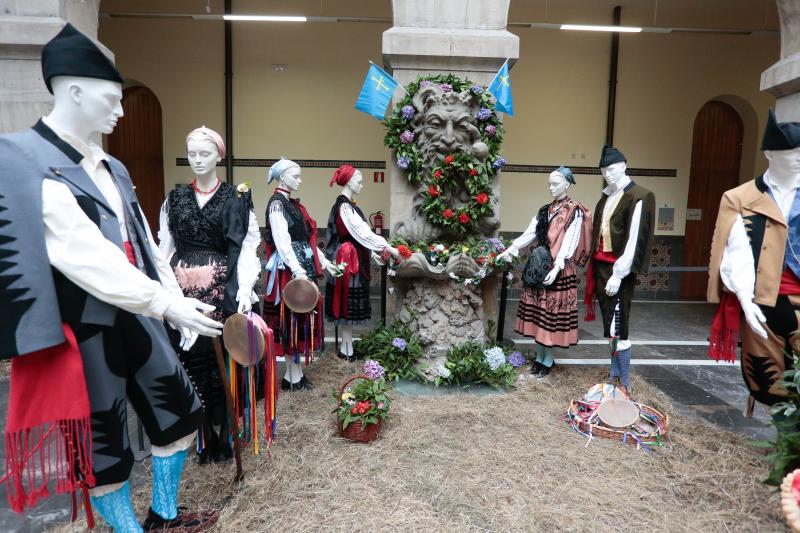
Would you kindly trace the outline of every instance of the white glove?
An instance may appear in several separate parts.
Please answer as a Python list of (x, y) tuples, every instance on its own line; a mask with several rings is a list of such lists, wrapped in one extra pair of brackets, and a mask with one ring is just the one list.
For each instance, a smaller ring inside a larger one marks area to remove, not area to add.
[(391, 246), (387, 246), (386, 249), (390, 254), (391, 256), (397, 260), (401, 259), (401, 256), (397, 248)]
[(605, 291), (608, 296), (614, 296), (618, 292), (622, 279), (614, 275), (612, 275), (608, 281), (605, 287)]
[(293, 273), (293, 278), (296, 279), (308, 279), (308, 277), (304, 269), (299, 269), (298, 271)]
[(197, 332), (191, 330), (185, 327), (180, 328), (181, 337), (180, 346), (183, 351), (189, 351), (199, 336)]
[(516, 248), (509, 246), (508, 248), (496, 256), (495, 260), (496, 262), (505, 261), (509, 262), (513, 260), (513, 258), (517, 256)]
[(380, 254), (376, 253), (375, 251), (371, 252), (371, 258), (375, 261), (377, 265), (382, 266), (386, 265), (385, 264), (384, 260), (381, 258)]
[(184, 297), (180, 297), (173, 300), (164, 313), (163, 318), (178, 328), (187, 328), (191, 331), (206, 336), (215, 337), (220, 335), (223, 325), (204, 315), (203, 312), (215, 311), (215, 307), (204, 303), (194, 298)]
[(766, 318), (758, 305), (753, 302), (751, 298), (746, 297), (739, 300), (746, 320), (751, 329), (758, 335), (767, 340), (768, 335), (762, 324), (766, 323)]
[(343, 275), (343, 271), (339, 269), (335, 263), (332, 262), (327, 265), (326, 265), (325, 269), (329, 274), (335, 278), (341, 277)]
[(555, 265), (547, 275), (542, 283), (545, 285), (551, 285), (555, 280), (559, 273), (562, 268), (557, 265)]
[(252, 308), (252, 304), (251, 297), (252, 289), (248, 290), (241, 287), (237, 293), (237, 299), (238, 305), (237, 312), (243, 314), (249, 312)]

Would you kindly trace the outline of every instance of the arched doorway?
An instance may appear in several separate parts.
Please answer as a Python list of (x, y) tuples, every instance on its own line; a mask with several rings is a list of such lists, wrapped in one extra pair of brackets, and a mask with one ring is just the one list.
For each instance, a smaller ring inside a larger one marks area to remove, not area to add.
[(158, 99), (151, 90), (143, 86), (124, 88), (122, 103), (124, 115), (112, 134), (107, 139), (109, 153), (121, 161), (127, 168), (136, 187), (136, 192), (152, 232), (156, 233), (158, 226), (159, 212), (164, 196), (163, 144), (162, 129), (162, 111)]
[[(729, 104), (718, 101), (709, 101), (700, 110), (695, 118), (692, 147), (689, 191), (687, 205), (688, 210), (685, 233), (684, 254), (684, 266), (708, 266), (710, 247), (721, 197), (723, 193), (739, 184), (743, 134), (743, 122), (737, 111)], [(707, 272), (683, 272), (680, 297), (687, 299), (705, 298), (708, 280)]]

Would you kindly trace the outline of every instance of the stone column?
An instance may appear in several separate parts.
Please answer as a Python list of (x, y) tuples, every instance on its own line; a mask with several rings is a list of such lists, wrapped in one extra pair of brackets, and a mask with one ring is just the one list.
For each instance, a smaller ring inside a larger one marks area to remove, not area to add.
[[(40, 61), (41, 51), (44, 45), (59, 32), (66, 22), (70, 22), (78, 29), (96, 40), (98, 25), (98, 13), (100, 0), (0, 0), (0, 98), (0, 133), (23, 130), (34, 124), (37, 119), (48, 112), (52, 104), (52, 97), (47, 90), (42, 77)], [(113, 54), (101, 45), (104, 51), (113, 59)]]
[(776, 107), (776, 115), (780, 122), (800, 121), (800, 3), (796, 0), (777, 0), (777, 7), (780, 19), (781, 45), (781, 60), (762, 73), (761, 80), (761, 89), (769, 92), (777, 98)]

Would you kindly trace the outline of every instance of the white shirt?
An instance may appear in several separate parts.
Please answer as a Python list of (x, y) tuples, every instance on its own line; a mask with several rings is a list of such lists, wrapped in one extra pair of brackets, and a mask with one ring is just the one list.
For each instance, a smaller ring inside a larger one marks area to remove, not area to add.
[[(583, 210), (577, 209), (573, 220), (568, 227), (564, 239), (557, 255), (553, 263), (563, 269), (566, 260), (573, 257), (580, 239), (580, 233), (583, 217)], [(521, 249), (529, 245), (536, 238), (536, 228), (538, 221), (538, 217), (534, 216), (529, 225), (520, 237), (514, 240), (509, 247), (509, 252), (512, 256), (517, 257)]]
[[(291, 238), (289, 234), (287, 221), (284, 215), (282, 202), (274, 202), (272, 205), (268, 214), (271, 233), (276, 248), (284, 264), (290, 269), (294, 276), (298, 275), (305, 272), (297, 259), (291, 244)], [(325, 269), (330, 263), (322, 251), (317, 248), (317, 252), (319, 259), (321, 268)], [(281, 191), (277, 191), (281, 194), (288, 198), (289, 196)], [(306, 275), (312, 275), (315, 273), (306, 273)]]
[[(257, 250), (261, 237), (258, 224), (254, 210), (250, 209), (247, 233), (243, 241), (236, 269), (239, 294), (248, 291), (251, 303), (259, 301), (253, 289), (261, 270), (261, 263), (257, 256)], [(166, 199), (160, 210), (158, 235), (159, 239), (159, 248), (165, 260), (169, 261), (176, 250), (173, 237), (169, 230), (167, 207)], [(198, 204), (201, 208), (215, 195), (216, 191), (212, 194), (207, 195), (195, 194)]]
[[(42, 186), (42, 211), (45, 228), (45, 245), (51, 265), (79, 287), (98, 299), (130, 312), (160, 319), (175, 297), (182, 294), (173, 273), (155, 245), (145, 220), (145, 227), (162, 284), (152, 280), (131, 264), (122, 250), (105, 238), (99, 228), (87, 217), (66, 185), (51, 179), (44, 179)], [(49, 123), (49, 127), (66, 142), (84, 156), (81, 165), (96, 184), (103, 181), (96, 170), (102, 168), (108, 180), (112, 180), (101, 161), (108, 158), (99, 146), (82, 143), (74, 143), (75, 137), (64, 136)], [(122, 209), (122, 199), (112, 181), (113, 189), (105, 199), (113, 210)], [(87, 148), (93, 157), (87, 158)]]
[[(756, 270), (754, 257), (742, 216), (738, 214), (732, 227), (724, 250), (720, 266), (720, 278), (727, 289), (735, 294), (740, 301), (751, 302), (754, 298)], [(798, 187), (780, 189), (771, 177), (768, 169), (763, 176), (764, 183), (771, 191), (771, 197), (787, 221)]]
[(374, 232), (367, 223), (357, 213), (350, 203), (344, 203), (340, 205), (339, 213), (341, 218), (350, 235), (360, 244), (371, 251), (380, 252), (384, 250), (388, 245), (387, 241), (382, 237)]

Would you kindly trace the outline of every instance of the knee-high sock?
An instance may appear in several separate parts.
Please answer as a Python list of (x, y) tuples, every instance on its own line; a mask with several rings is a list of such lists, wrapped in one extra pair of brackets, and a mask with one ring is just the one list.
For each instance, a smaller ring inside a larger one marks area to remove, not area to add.
[(353, 330), (352, 325), (341, 325), (341, 338), (340, 351), (345, 355), (349, 356), (353, 354)]
[(553, 366), (554, 362), (554, 347), (543, 347), (543, 352), (544, 352), (542, 364), (548, 368)]
[(284, 378), (289, 382), (295, 384), (301, 380), (303, 376), (303, 371), (301, 365), (287, 359), (286, 363), (286, 372)]
[(609, 378), (620, 378), (619, 354), (615, 355), (612, 354), (610, 360), (610, 369)]
[(177, 515), (177, 501), (180, 478), (184, 463), (187, 456), (187, 450), (183, 450), (166, 457), (152, 456), (153, 479), (152, 510), (165, 519), (174, 519)]
[(536, 362), (537, 362), (541, 364), (544, 362), (545, 354), (545, 348), (543, 345), (537, 344), (535, 345), (536, 355)]
[(631, 347), (618, 352), (615, 357), (618, 359), (619, 377), (621, 382), (627, 390), (630, 390), (630, 374), (631, 352)]
[(91, 496), (91, 502), (94, 507), (107, 523), (111, 526), (116, 533), (138, 533), (143, 531), (135, 515), (131, 501), (130, 492), (130, 485), (127, 480), (118, 489), (100, 496)]

